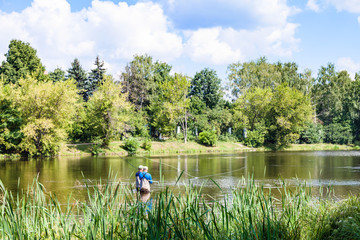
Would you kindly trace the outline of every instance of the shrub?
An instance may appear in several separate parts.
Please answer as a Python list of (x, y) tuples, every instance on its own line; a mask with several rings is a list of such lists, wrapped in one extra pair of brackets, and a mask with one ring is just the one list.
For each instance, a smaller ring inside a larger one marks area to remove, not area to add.
[(150, 151), (152, 146), (152, 141), (151, 143), (150, 139), (145, 139), (145, 141), (143, 142), (141, 147), (145, 150), (148, 151)]
[(321, 143), (323, 140), (324, 134), (323, 127), (321, 124), (309, 123), (303, 131), (302, 131), (300, 139), (300, 143), (305, 143), (310, 144)]
[(132, 155), (136, 154), (137, 151), (139, 147), (139, 142), (134, 138), (129, 138), (125, 140), (123, 147), (128, 153), (128, 154)]
[(217, 140), (217, 136), (215, 132), (205, 131), (204, 131), (199, 134), (199, 142), (204, 145), (209, 146), (213, 146), (215, 145)]
[(247, 136), (244, 140), (245, 145), (251, 147), (258, 147), (263, 145), (264, 143), (265, 137), (265, 133), (261, 131), (255, 130), (253, 131), (247, 131)]
[(329, 125), (324, 128), (325, 132), (325, 142), (329, 143), (338, 144), (348, 144), (352, 143), (353, 138), (352, 131), (350, 124), (345, 122), (346, 123), (333, 123)]

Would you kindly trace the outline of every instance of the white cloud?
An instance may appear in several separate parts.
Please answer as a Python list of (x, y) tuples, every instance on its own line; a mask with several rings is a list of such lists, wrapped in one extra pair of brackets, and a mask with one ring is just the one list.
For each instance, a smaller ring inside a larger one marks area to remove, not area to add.
[(231, 27), (227, 28), (218, 27), (207, 29), (203, 29), (188, 31), (186, 35), (189, 38), (186, 49), (193, 61), (205, 61), (214, 64), (228, 64), (237, 61), (242, 61), (250, 58), (254, 58), (265, 55), (270, 55), (274, 56), (287, 57), (291, 56), (293, 52), (298, 50), (298, 44), (300, 40), (295, 37), (295, 32), (298, 25), (288, 22), (287, 19), (291, 14), (295, 14), (298, 10), (287, 6), (285, 1), (273, 1), (261, 0), (249, 1), (232, 1), (236, 4), (247, 4), (247, 8), (251, 9), (253, 14), (261, 19), (261, 23), (254, 29), (236, 29)]
[(307, 4), (306, 5), (307, 8), (313, 11), (318, 12), (320, 11), (320, 8), (317, 2), (317, 0), (308, 0)]
[(69, 3), (65, 0), (34, 0), (31, 6), (19, 13), (8, 13), (0, 12), (0, 52), (6, 52), (10, 39), (20, 39), (28, 42), (38, 50), (38, 54), (50, 70), (59, 65), (65, 69), (69, 66), (71, 61), (76, 57), (84, 61), (86, 67), (90, 68), (97, 54), (108, 61), (111, 66), (130, 60), (134, 54), (142, 54), (147, 53), (157, 58), (165, 60), (170, 60), (181, 55), (182, 49), (182, 38), (170, 31), (171, 25), (164, 14), (160, 5), (149, 2), (136, 4), (130, 6), (122, 2), (116, 5), (112, 2), (93, 1), (92, 6), (79, 12), (71, 12)]
[(353, 79), (356, 73), (360, 71), (360, 62), (355, 62), (352, 58), (346, 57), (342, 57), (344, 58), (339, 58), (336, 65), (339, 70), (344, 70), (348, 71), (348, 72)]
[[(284, 56), (291, 56), (293, 52), (297, 51), (299, 41), (295, 36), (295, 32), (298, 25), (289, 22), (288, 18), (300, 10), (288, 6), (285, 0), (246, 0), (242, 1), (234, 0), (208, 0), (220, 4), (224, 4), (229, 8), (240, 9), (244, 12), (248, 12), (252, 19), (256, 19), (256, 25), (249, 29), (238, 27), (227, 27), (217, 26), (190, 30), (186, 29), (174, 29), (173, 24), (165, 14), (161, 5), (150, 1), (141, 1), (132, 5), (122, 2), (115, 4), (109, 1), (93, 0), (91, 7), (75, 12), (71, 12), (70, 4), (65, 0), (34, 0), (31, 6), (20, 12), (5, 13), (0, 11), (0, 53), (6, 53), (10, 39), (19, 39), (30, 43), (38, 51), (38, 55), (50, 71), (57, 66), (67, 69), (76, 56), (87, 70), (91, 68), (97, 54), (108, 63), (109, 71), (113, 74), (123, 69), (125, 64), (131, 60), (134, 54), (148, 54), (162, 61), (186, 61), (190, 60), (204, 64), (224, 65), (236, 61), (256, 58), (263, 55)], [(165, 0), (176, 12), (179, 1), (169, 0)], [(208, 1), (200, 0), (204, 7)], [(191, 0), (183, 0), (191, 4)]]
[(360, 13), (360, 1), (358, 0), (340, 0), (342, 1), (336, 0), (327, 0), (328, 3), (333, 5), (339, 11), (347, 11), (351, 13)]
[(186, 35), (188, 35), (189, 39), (186, 44), (186, 49), (187, 53), (193, 61), (200, 62), (206, 62), (214, 64), (227, 64), (230, 62), (237, 61), (244, 58), (243, 57), (240, 49), (235, 49), (230, 46), (228, 42), (222, 40), (221, 36), (224, 30), (219, 27), (218, 28), (204, 29), (200, 29), (196, 31), (188, 31)]

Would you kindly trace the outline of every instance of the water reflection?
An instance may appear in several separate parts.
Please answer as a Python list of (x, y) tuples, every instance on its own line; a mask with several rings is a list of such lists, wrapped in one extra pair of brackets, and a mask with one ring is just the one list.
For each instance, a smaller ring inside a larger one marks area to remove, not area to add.
[[(240, 179), (252, 177), (258, 182), (264, 183), (267, 188), (279, 183), (279, 177), (295, 185), (303, 180), (315, 187), (333, 185), (337, 196), (345, 197), (350, 193), (360, 193), (360, 151), (315, 151), (313, 152), (282, 152), (278, 153), (268, 152), (258, 152), (223, 154), (191, 155), (150, 157), (100, 157), (96, 158), (90, 157), (63, 157), (58, 159), (11, 162), (0, 162), (0, 178), (8, 189), (15, 191), (26, 189), (36, 176), (48, 191), (55, 192), (59, 198), (66, 198), (71, 191), (74, 197), (81, 199), (86, 198), (85, 185), (98, 184), (100, 178), (106, 183), (109, 172), (113, 172), (124, 185), (134, 184), (137, 165), (147, 165), (154, 180), (160, 180), (160, 171), (163, 179), (163, 184), (152, 184), (152, 191), (156, 192), (167, 186), (179, 194), (184, 190), (183, 186), (190, 183), (195, 186), (202, 187), (204, 193), (216, 198), (220, 198), (238, 184)], [(175, 185), (176, 181), (182, 173), (181, 180)]]

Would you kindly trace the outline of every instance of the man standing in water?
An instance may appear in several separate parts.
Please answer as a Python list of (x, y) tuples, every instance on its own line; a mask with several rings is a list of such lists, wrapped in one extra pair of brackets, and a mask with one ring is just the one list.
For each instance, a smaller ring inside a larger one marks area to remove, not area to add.
[(138, 193), (140, 191), (141, 183), (143, 168), (143, 167), (141, 164), (138, 168), (138, 172), (136, 172), (136, 189)]
[(140, 192), (143, 193), (150, 193), (150, 184), (152, 184), (153, 183), (151, 174), (146, 171), (148, 171), (148, 167), (147, 166), (143, 166), (142, 170), (144, 171), (140, 174), (141, 183), (140, 186)]

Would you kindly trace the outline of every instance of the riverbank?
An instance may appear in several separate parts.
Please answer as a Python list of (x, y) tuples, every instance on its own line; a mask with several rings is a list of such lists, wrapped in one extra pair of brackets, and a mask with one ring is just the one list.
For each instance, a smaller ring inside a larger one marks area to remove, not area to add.
[[(153, 141), (152, 146), (150, 151), (146, 151), (140, 147), (137, 153), (139, 155), (178, 154), (212, 153), (231, 152), (261, 151), (271, 151), (271, 149), (263, 147), (255, 148), (248, 147), (238, 142), (219, 142), (213, 147), (208, 147), (192, 141), (186, 143), (175, 141), (167, 141), (161, 142)], [(322, 143), (320, 144), (292, 144), (287, 148), (281, 151), (310, 151), (333, 150), (360, 150), (359, 146), (342, 145), (334, 144), (326, 144)], [(61, 150), (60, 155), (64, 156), (69, 155), (91, 155), (95, 147), (91, 144), (68, 144)], [(99, 155), (127, 155), (127, 151), (122, 148), (123, 143), (121, 141), (117, 142), (111, 142), (108, 149), (101, 148), (97, 150)]]
[(97, 183), (90, 187), (86, 185), (87, 201), (80, 201), (69, 197), (66, 205), (61, 204), (54, 194), (46, 191), (42, 185), (35, 179), (33, 185), (26, 191), (13, 196), (0, 182), (0, 239), (7, 239), (185, 239), (360, 239), (360, 196), (351, 196), (347, 199), (340, 201), (334, 201), (329, 196), (313, 197), (306, 184), (300, 185), (293, 191), (289, 191), (285, 182), (275, 190), (280, 192), (281, 198), (275, 198), (265, 190), (263, 185), (255, 184), (252, 178), (240, 182), (238, 187), (233, 190), (230, 196), (225, 195), (222, 201), (208, 200), (201, 190), (188, 186), (182, 194), (176, 195), (167, 189), (159, 193), (138, 196), (128, 186), (124, 186), (118, 179), (112, 179), (106, 184)]
[[(185, 144), (185, 143), (178, 141), (153, 141), (150, 152), (140, 148), (137, 153), (139, 155), (157, 155), (190, 154), (216, 153), (229, 152), (236, 152), (259, 151), (271, 151), (271, 149), (263, 147), (255, 148), (248, 147), (238, 142), (217, 142), (216, 146), (212, 147), (205, 146), (195, 142), (191, 141)], [(119, 155), (124, 156), (128, 155), (127, 151), (122, 148), (123, 142), (119, 141), (110, 142), (109, 148), (103, 148), (97, 147), (92, 143), (67, 144), (63, 144), (59, 153), (59, 156), (90, 156), (95, 154), (102, 155)], [(306, 151), (341, 150), (360, 150), (360, 146), (341, 145), (320, 143), (322, 144), (292, 144), (287, 148), (281, 151)], [(19, 155), (0, 155), (0, 159), (20, 159)]]

